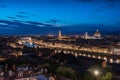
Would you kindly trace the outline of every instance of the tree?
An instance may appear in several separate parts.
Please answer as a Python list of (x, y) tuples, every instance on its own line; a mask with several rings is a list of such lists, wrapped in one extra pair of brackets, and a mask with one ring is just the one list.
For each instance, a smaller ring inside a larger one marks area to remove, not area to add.
[(59, 76), (64, 76), (62, 77), (68, 78), (74, 80), (76, 79), (76, 73), (73, 69), (65, 67), (59, 67), (56, 72)]
[(82, 80), (95, 80), (95, 76), (94, 78), (93, 75), (91, 73), (87, 72), (88, 73), (85, 73)]
[(101, 77), (101, 80), (112, 80), (112, 73), (111, 72), (107, 72), (104, 76)]

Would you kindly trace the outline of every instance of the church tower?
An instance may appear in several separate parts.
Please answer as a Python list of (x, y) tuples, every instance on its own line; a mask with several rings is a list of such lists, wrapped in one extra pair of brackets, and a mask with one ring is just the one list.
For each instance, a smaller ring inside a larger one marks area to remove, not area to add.
[(84, 37), (85, 39), (89, 39), (89, 37), (88, 32), (85, 32)]
[(61, 30), (59, 30), (58, 35), (58, 39), (61, 39), (62, 38), (62, 34)]

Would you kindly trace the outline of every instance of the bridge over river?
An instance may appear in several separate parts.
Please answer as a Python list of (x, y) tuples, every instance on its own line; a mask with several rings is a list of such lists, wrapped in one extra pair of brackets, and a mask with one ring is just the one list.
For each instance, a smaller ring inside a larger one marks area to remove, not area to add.
[(55, 53), (58, 53), (63, 52), (65, 54), (72, 54), (77, 57), (80, 56), (82, 56), (92, 58), (101, 59), (107, 61), (105, 62), (114, 63), (120, 64), (120, 55), (110, 54), (101, 53), (95, 52), (84, 51), (80, 50), (68, 49), (59, 48), (55, 48)]
[(55, 44), (57, 45), (53, 45), (53, 43), (50, 43), (49, 41), (49, 43), (38, 40), (37, 42), (36, 40), (31, 42), (30, 41), (26, 41), (28, 42), (36, 44), (37, 46), (41, 48), (41, 47), (44, 48), (50, 48), (55, 49), (55, 53), (59, 53), (62, 52), (66, 54), (72, 54), (77, 57), (80, 56), (82, 56), (92, 58), (101, 59), (107, 61), (105, 62), (114, 63), (120, 64), (120, 55), (116, 54), (104, 53), (97, 51), (97, 52), (85, 50), (78, 49), (76, 45), (74, 49), (71, 45), (70, 45), (58, 43)]

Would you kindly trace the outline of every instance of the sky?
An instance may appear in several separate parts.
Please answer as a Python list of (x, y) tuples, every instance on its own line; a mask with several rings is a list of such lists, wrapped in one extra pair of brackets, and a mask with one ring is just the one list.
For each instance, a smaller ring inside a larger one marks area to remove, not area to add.
[(120, 31), (120, 0), (0, 0), (0, 34), (46, 34), (53, 33), (61, 29), (67, 33), (68, 32), (74, 33), (78, 33), (82, 32), (89, 31), (91, 32), (97, 30), (95, 29), (99, 29), (102, 31)]

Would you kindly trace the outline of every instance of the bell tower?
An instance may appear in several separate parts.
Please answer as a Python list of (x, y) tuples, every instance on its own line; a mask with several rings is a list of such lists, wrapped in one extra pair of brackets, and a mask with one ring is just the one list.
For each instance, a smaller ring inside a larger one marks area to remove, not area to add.
[(59, 30), (58, 35), (58, 39), (61, 39), (62, 38), (62, 34), (61, 30)]

